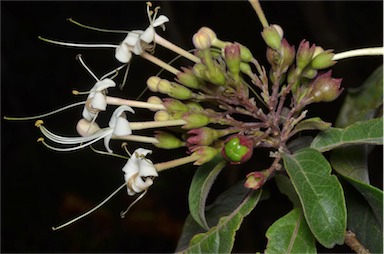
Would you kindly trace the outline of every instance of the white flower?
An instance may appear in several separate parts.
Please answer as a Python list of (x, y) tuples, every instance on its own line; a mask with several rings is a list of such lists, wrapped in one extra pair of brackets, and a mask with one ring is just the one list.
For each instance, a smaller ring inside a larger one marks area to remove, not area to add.
[(107, 78), (96, 82), (96, 83), (90, 91), (90, 93), (87, 98), (87, 102), (83, 110), (82, 115), (85, 119), (92, 122), (97, 115), (99, 111), (105, 111), (106, 109), (107, 104), (106, 99), (106, 92), (105, 92), (107, 88), (114, 87), (116, 86), (116, 83), (112, 80)]
[(127, 189), (128, 195), (132, 196), (136, 194), (144, 191), (148, 189), (153, 183), (153, 178), (158, 176), (158, 173), (151, 160), (145, 158), (146, 155), (151, 153), (153, 151), (141, 148), (136, 149), (131, 157), (123, 168), (122, 170), (125, 174), (124, 175), (125, 181), (127, 184)]
[(43, 139), (38, 139), (41, 141), (48, 147), (54, 150), (59, 151), (71, 151), (78, 150), (85, 147), (90, 145), (104, 138), (104, 144), (108, 152), (113, 153), (109, 146), (109, 142), (113, 135), (118, 136), (124, 136), (131, 135), (132, 131), (129, 123), (124, 112), (124, 111), (128, 111), (132, 113), (135, 113), (131, 107), (123, 105), (117, 108), (114, 112), (111, 118), (109, 123), (109, 127), (101, 129), (99, 127), (96, 123), (83, 119), (80, 120), (77, 125), (77, 130), (80, 136), (81, 137), (64, 137), (53, 133), (44, 127), (42, 121), (38, 120), (35, 125), (40, 128), (43, 135), (55, 143), (63, 145), (77, 145), (71, 147), (61, 148), (53, 147), (45, 143)]
[[(128, 32), (127, 36), (122, 42), (116, 49), (115, 54), (116, 59), (122, 63), (127, 63), (131, 60), (132, 55), (131, 51), (135, 54), (138, 55), (142, 54), (144, 51), (152, 47), (148, 45), (153, 42), (155, 37), (155, 29), (153, 28), (160, 26), (164, 30), (165, 28), (164, 23), (168, 22), (169, 20), (165, 15), (161, 15), (156, 18), (157, 13), (157, 9), (153, 12), (149, 9), (150, 5), (148, 3), (147, 8), (148, 17), (150, 24), (145, 31), (139, 30), (135, 30)], [(144, 50), (142, 49), (144, 45)], [(133, 50), (130, 50), (131, 47)]]

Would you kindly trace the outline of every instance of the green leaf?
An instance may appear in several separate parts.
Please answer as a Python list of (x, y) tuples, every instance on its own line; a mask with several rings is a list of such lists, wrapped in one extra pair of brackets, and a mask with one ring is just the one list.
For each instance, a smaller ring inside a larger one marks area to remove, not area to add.
[(338, 116), (335, 126), (338, 127), (343, 128), (349, 125), (354, 122), (358, 121), (367, 120), (373, 118), (375, 111), (380, 108), (383, 102), (383, 66), (381, 66), (375, 70), (364, 83), (363, 85), (357, 88), (347, 90), (348, 93), (345, 99)]
[(301, 131), (308, 130), (324, 130), (329, 129), (332, 125), (331, 123), (325, 122), (320, 118), (318, 117), (313, 117), (315, 118), (310, 118), (302, 121), (297, 124), (293, 130), (291, 135), (293, 135)]
[(359, 194), (356, 190), (351, 187), (346, 188), (346, 197), (348, 213), (348, 219), (347, 221), (348, 229), (355, 233), (357, 240), (366, 248), (372, 253), (383, 253), (383, 228), (371, 208), (370, 204), (365, 200), (363, 196)]
[(262, 190), (258, 190), (256, 191), (251, 191), (236, 209), (231, 213), (227, 216), (221, 218), (216, 226), (212, 227), (208, 232), (195, 235), (192, 239), (189, 247), (181, 252), (186, 253), (230, 253), (233, 247), (236, 232), (239, 228), (242, 222), (244, 217), (248, 215), (254, 208), (257, 204), (261, 196)]
[(265, 252), (267, 254), (278, 253), (276, 254), (285, 253), (316, 253), (315, 239), (306, 222), (302, 212), (301, 208), (296, 208), (276, 221), (272, 226), (270, 226), (266, 233), (266, 237), (268, 238), (268, 243)]
[(383, 118), (377, 118), (366, 121), (357, 122), (351, 125), (344, 129), (336, 128), (332, 128), (328, 130), (322, 132), (318, 134), (312, 142), (311, 147), (319, 151), (324, 152), (339, 147), (347, 145), (362, 144), (383, 144)]
[[(216, 225), (221, 217), (228, 215), (240, 205), (249, 192), (249, 189), (244, 187), (244, 180), (239, 182), (235, 185), (229, 189), (219, 195), (213, 203), (206, 208), (206, 218), (208, 226), (212, 227)], [(195, 220), (189, 215), (184, 225), (182, 234), (179, 240), (176, 252), (187, 248), (193, 236), (199, 233), (206, 232), (206, 230), (199, 226)]]
[(346, 227), (346, 212), (345, 201), (342, 187), (336, 176), (331, 174), (331, 168), (328, 162), (321, 153), (313, 149), (308, 148), (297, 151), (294, 155), (287, 154), (282, 154), (285, 167), (301, 202), (306, 220), (312, 232), (318, 241), (324, 246), (331, 249), (335, 244), (343, 244)]
[(191, 215), (196, 221), (200, 226), (207, 230), (209, 229), (205, 216), (205, 205), (208, 194), (216, 178), (219, 173), (225, 166), (226, 162), (219, 153), (217, 156), (207, 163), (204, 164), (198, 168), (194, 176), (190, 187), (188, 201), (189, 199), (189, 207)]

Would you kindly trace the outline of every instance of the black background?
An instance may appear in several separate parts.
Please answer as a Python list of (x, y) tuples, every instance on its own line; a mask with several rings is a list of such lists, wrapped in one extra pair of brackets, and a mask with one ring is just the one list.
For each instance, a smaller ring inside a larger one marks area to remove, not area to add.
[[(95, 154), (88, 150), (71, 153), (59, 153), (51, 151), (36, 142), (40, 134), (33, 121), (13, 122), (2, 120), (1, 139), (1, 252), (173, 252), (184, 221), (188, 213), (187, 196), (189, 186), (195, 167), (180, 167), (164, 173), (156, 180), (146, 197), (137, 204), (123, 220), (118, 214), (133, 201), (123, 190), (99, 210), (81, 221), (61, 231), (53, 232), (49, 229), (95, 206), (122, 183), (123, 177), (121, 170), (124, 160)], [(110, 49), (76, 49), (47, 44), (37, 39), (37, 35), (73, 42), (94, 42), (118, 44), (126, 35), (90, 31), (71, 24), (66, 19), (71, 17), (80, 22), (97, 27), (128, 30), (145, 28), (148, 24), (144, 2), (13, 2), (1, 1), (1, 104), (2, 116), (23, 116), (46, 112), (82, 99), (71, 95), (71, 89), (88, 90), (95, 83), (74, 58), (80, 52), (89, 66), (99, 77), (118, 65)], [(382, 45), (383, 32), (383, 1), (358, 1), (292, 2), (265, 1), (261, 3), (269, 23), (281, 25), (289, 42), (298, 46), (302, 38), (328, 49), (334, 49), (337, 53), (349, 49)], [(261, 27), (256, 15), (247, 1), (181, 2), (154, 2), (161, 7), (161, 12), (170, 18), (166, 31), (158, 33), (184, 48), (192, 49), (191, 36), (202, 26), (208, 26), (215, 30), (220, 39), (239, 42), (249, 47), (258, 61), (265, 64), (265, 47), (260, 35)], [(246, 220), (239, 232), (234, 252), (249, 252), (262, 251), (266, 243), (265, 231), (275, 220), (289, 211), (290, 203), (275, 191), (272, 184), (271, 189), (272, 200), (261, 203)], [(341, 61), (334, 67), (333, 76), (343, 78), (343, 86), (347, 88), (359, 86), (382, 61), (381, 57), (362, 57), (354, 59)], [(128, 82), (123, 91), (113, 90), (111, 94), (134, 99), (144, 87), (146, 78), (157, 73), (159, 68), (136, 56), (131, 67)], [(74, 127), (82, 109), (78, 108), (44, 119), (48, 128), (64, 135), (75, 135)], [(223, 190), (252, 170), (260, 169), (264, 163), (261, 159), (246, 169), (228, 168), (219, 177), (215, 192)], [(327, 121), (335, 120), (343, 95), (336, 102), (312, 106), (311, 112), (320, 116)], [(376, 171), (372, 180), (375, 185), (382, 188), (382, 162), (380, 158), (371, 163)], [(170, 153), (154, 153), (153, 161), (164, 161), (182, 156), (182, 150)], [(170, 60), (176, 55), (158, 46), (155, 51), (161, 59)], [(151, 113), (138, 111), (132, 119), (150, 119)], [(333, 251), (349, 251), (349, 248), (338, 247)], [(114, 146), (117, 152), (124, 153), (115, 142)], [(130, 150), (134, 149), (139, 144), (132, 144)], [(188, 62), (177, 62), (176, 67)], [(381, 150), (377, 149), (376, 154), (381, 155)]]

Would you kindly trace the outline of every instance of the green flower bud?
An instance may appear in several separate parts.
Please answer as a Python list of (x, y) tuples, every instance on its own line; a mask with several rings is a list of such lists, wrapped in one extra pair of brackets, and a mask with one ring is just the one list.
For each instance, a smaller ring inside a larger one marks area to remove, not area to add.
[(218, 153), (217, 149), (207, 146), (199, 146), (192, 149), (193, 155), (197, 155), (201, 156), (195, 163), (194, 161), (194, 165), (201, 165), (207, 162), (208, 162), (215, 157)]
[(294, 46), (290, 46), (286, 39), (282, 39), (282, 40), (280, 52), (281, 52), (281, 58), (280, 63), (282, 70), (282, 72), (286, 72), (290, 66), (294, 63), (295, 57), (295, 48)]
[(159, 142), (154, 144), (154, 145), (159, 148), (168, 149), (173, 149), (181, 147), (185, 145), (185, 142), (182, 141), (173, 135), (165, 132), (159, 131), (157, 131), (155, 135), (155, 137), (158, 141)]
[(311, 68), (319, 70), (320, 69), (324, 69), (332, 66), (337, 62), (332, 60), (335, 54), (334, 55), (333, 50), (327, 50), (320, 53), (316, 56), (314, 57), (310, 63)]
[(189, 113), (185, 113), (182, 118), (184, 120), (187, 122), (186, 124), (182, 126), (182, 128), (187, 129), (191, 129), (203, 127), (210, 123), (210, 121), (209, 117), (201, 113), (191, 112)]
[(203, 110), (204, 109), (200, 104), (196, 102), (189, 101), (184, 105), (186, 105), (189, 111), (194, 112), (199, 112)]
[(202, 79), (198, 78), (193, 72), (192, 70), (182, 67), (180, 68), (184, 71), (182, 72), (177, 73), (177, 81), (187, 87), (197, 89), (204, 83)]
[(207, 78), (208, 81), (216, 85), (220, 85), (221, 86), (226, 85), (226, 79), (225, 75), (221, 69), (219, 67), (215, 66), (214, 68), (210, 69), (207, 70), (205, 74)]
[(265, 26), (261, 34), (263, 38), (267, 45), (273, 49), (278, 50), (280, 47), (282, 38), (281, 31), (274, 25), (266, 27)]
[(317, 71), (313, 69), (307, 68), (301, 73), (301, 77), (306, 77), (304, 78), (312, 79), (317, 75)]
[(163, 102), (164, 107), (170, 112), (173, 111), (179, 111), (186, 112), (188, 111), (188, 107), (185, 104), (180, 101), (176, 99), (169, 98), (165, 98)]
[(170, 120), (170, 115), (167, 111), (163, 110), (159, 110), (161, 111), (157, 111), (154, 115), (154, 120), (157, 121), (165, 121)]
[(192, 72), (193, 70), (193, 72), (197, 77), (202, 79), (207, 80), (206, 72), (208, 69), (204, 64), (200, 63), (196, 63), (193, 67)]
[(227, 138), (226, 141), (225, 145), (222, 151), (223, 156), (229, 161), (233, 164), (238, 164), (243, 163), (247, 161), (252, 157), (253, 151), (253, 143), (251, 139), (243, 135), (236, 134)]
[(193, 129), (187, 132), (190, 136), (187, 140), (187, 143), (191, 145), (209, 145), (211, 144), (220, 137), (220, 133), (216, 130), (208, 127), (201, 127), (203, 128), (199, 128)]
[(335, 79), (331, 77), (332, 71), (328, 71), (328, 72), (322, 74), (317, 77), (311, 84), (312, 88), (310, 95), (311, 96), (310, 101), (311, 103), (316, 102), (330, 102), (334, 100), (340, 95), (343, 90), (344, 89), (340, 89), (340, 87), (342, 79)]
[(230, 44), (225, 47), (224, 50), (224, 54), (227, 67), (230, 72), (236, 76), (238, 76), (240, 71), (240, 65), (241, 61), (240, 52), (240, 45), (235, 43), (234, 44)]
[(249, 76), (253, 76), (253, 73), (251, 68), (249, 64), (244, 62), (241, 62), (240, 65), (240, 71), (245, 74)]
[(296, 65), (298, 69), (302, 70), (311, 62), (315, 49), (316, 46), (313, 44), (310, 48), (309, 45), (310, 45), (308, 41), (302, 40), (299, 46), (298, 50), (296, 54)]
[(250, 62), (253, 58), (254, 60), (254, 58), (250, 50), (246, 47), (240, 44), (237, 45), (240, 45), (240, 53), (241, 61), (246, 62)]
[(173, 98), (182, 100), (186, 100), (192, 98), (193, 94), (191, 90), (190, 90), (186, 87), (179, 84), (175, 82), (171, 82), (165, 79), (163, 79), (158, 83), (157, 88), (160, 93), (166, 94)]

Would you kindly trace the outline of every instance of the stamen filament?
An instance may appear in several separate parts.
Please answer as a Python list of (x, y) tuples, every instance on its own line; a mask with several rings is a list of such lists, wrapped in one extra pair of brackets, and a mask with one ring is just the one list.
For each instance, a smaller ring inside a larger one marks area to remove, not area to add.
[(90, 214), (99, 208), (103, 205), (108, 201), (116, 194), (122, 189), (126, 186), (126, 182), (119, 187), (111, 194), (99, 204), (90, 210), (83, 214), (61, 225), (56, 227), (52, 227), (52, 231), (53, 229), (55, 231), (65, 227), (81, 219)]
[(199, 58), (185, 50), (167, 40), (162, 37), (156, 33), (155, 34), (155, 42), (160, 45), (175, 52), (176, 53), (196, 63), (200, 63), (201, 62)]
[(335, 54), (332, 60), (338, 60), (345, 59), (353, 57), (362, 56), (369, 56), (380, 55), (384, 55), (384, 47), (374, 47), (372, 48), (367, 48), (352, 50)]
[(118, 46), (119, 45), (103, 44), (88, 44), (72, 43), (57, 41), (52, 40), (38, 36), (39, 39), (49, 43), (66, 46), (75, 47), (80, 47), (97, 48), (117, 48)]
[(197, 161), (201, 156), (200, 156), (196, 154), (192, 154), (192, 155), (185, 157), (169, 161), (160, 163), (154, 164), (155, 167), (158, 172), (171, 168), (172, 168), (189, 163)]
[(133, 206), (134, 205), (141, 199), (142, 199), (147, 192), (147, 190), (145, 190), (142, 194), (131, 203), (126, 210), (121, 212), (120, 214), (121, 218), (125, 218), (125, 215)]
[(82, 55), (80, 54), (79, 53), (76, 57), (76, 58), (87, 71), (96, 81), (100, 81), (96, 76), (85, 63), (82, 58)]
[(120, 30), (116, 30), (104, 29), (90, 26), (82, 24), (78, 22), (71, 18), (68, 18), (67, 20), (72, 23), (81, 27), (91, 30), (103, 32), (118, 33), (127, 33), (131, 31)]
[(46, 117), (60, 112), (77, 106), (82, 105), (86, 103), (85, 101), (81, 101), (81, 102), (74, 103), (63, 107), (50, 112), (35, 116), (23, 117), (10, 117), (4, 116), (4, 119), (7, 120), (32, 120)]
[(106, 100), (107, 104), (112, 105), (125, 105), (138, 108), (143, 108), (157, 110), (163, 110), (166, 108), (161, 104), (157, 104), (139, 101), (125, 99), (114, 97), (106, 96)]

